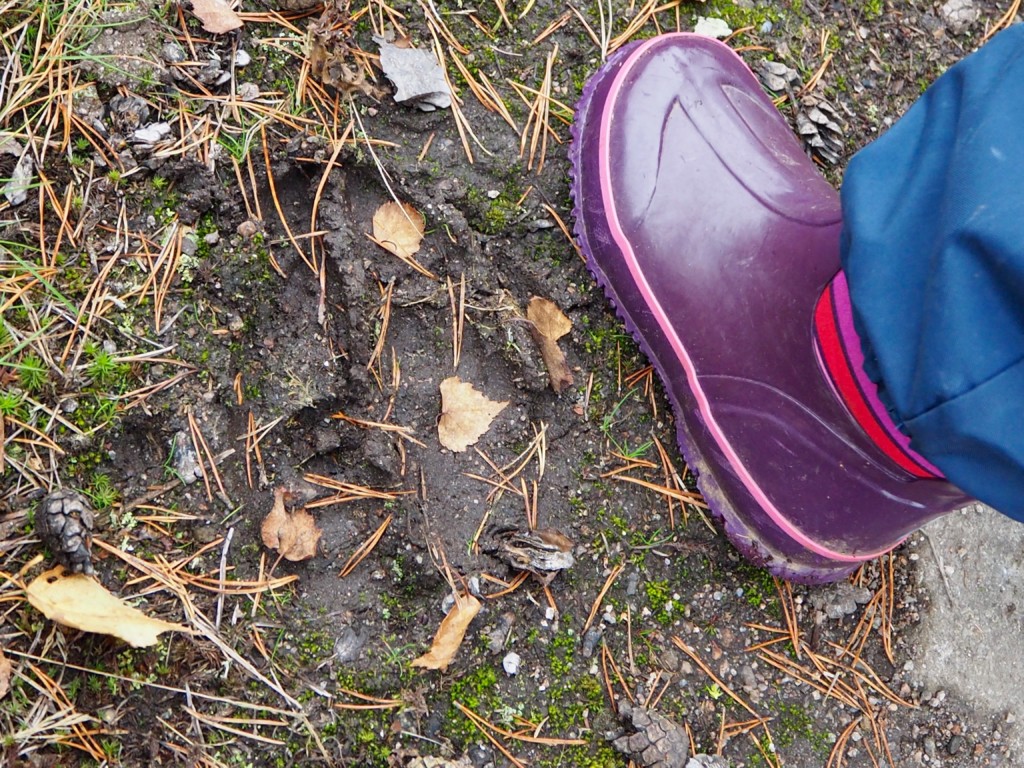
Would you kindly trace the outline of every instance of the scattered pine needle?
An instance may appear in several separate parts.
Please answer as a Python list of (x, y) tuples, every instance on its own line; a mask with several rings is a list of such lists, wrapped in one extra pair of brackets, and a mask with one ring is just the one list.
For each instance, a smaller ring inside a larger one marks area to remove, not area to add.
[(393, 514), (389, 514), (386, 518), (371, 536), (358, 547), (340, 571), (339, 577), (344, 578), (351, 574), (355, 569), (373, 550), (379, 542), (390, 525), (393, 519)]
[(624, 569), (625, 563), (620, 563), (611, 571), (598, 595), (595, 599), (587, 619), (580, 633), (585, 634), (592, 624), (600, 608), (605, 596), (615, 581)]

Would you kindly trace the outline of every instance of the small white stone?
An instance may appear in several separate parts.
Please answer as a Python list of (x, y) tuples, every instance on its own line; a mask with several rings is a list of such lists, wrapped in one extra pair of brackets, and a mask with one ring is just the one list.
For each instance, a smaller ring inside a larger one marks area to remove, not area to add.
[(506, 673), (510, 676), (515, 676), (519, 671), (521, 663), (521, 657), (516, 652), (510, 652), (502, 659), (502, 665)]
[(694, 34), (717, 39), (725, 38), (732, 34), (732, 30), (724, 20), (717, 18), (700, 17), (699, 16), (693, 30)]

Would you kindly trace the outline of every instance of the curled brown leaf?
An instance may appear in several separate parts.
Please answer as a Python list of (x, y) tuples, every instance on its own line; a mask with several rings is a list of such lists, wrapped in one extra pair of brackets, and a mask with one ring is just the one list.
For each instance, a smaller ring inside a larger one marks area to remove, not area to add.
[(558, 394), (573, 383), (574, 379), (563, 352), (556, 341), (571, 331), (572, 323), (554, 302), (540, 297), (534, 297), (528, 302), (526, 315), (530, 325), (532, 335), (547, 369), (552, 389)]
[(439, 627), (429, 651), (412, 662), (412, 666), (430, 669), (446, 670), (456, 655), (470, 623), (481, 609), (481, 603), (474, 595), (456, 593), (456, 602)]
[(261, 528), (262, 541), (268, 548), (278, 551), (284, 559), (294, 562), (310, 559), (315, 556), (322, 531), (316, 524), (314, 517), (304, 508), (289, 511), (286, 506), (286, 501), (291, 496), (285, 489), (276, 489), (273, 510), (264, 518)]

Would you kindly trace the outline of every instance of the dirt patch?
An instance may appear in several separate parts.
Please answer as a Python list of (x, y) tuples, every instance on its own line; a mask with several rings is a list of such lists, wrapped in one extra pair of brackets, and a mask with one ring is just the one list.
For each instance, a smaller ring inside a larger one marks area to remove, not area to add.
[[(926, 606), (906, 551), (868, 565), (845, 587), (789, 587), (742, 561), (705, 516), (674, 443), (674, 423), (660, 388), (562, 229), (570, 220), (567, 111), (600, 61), (600, 14), (540, 0), (530, 4), (430, 11), (431, 3), (351, 9), (339, 34), (354, 50), (375, 51), (373, 29), (389, 17), (425, 49), (437, 37), (461, 100), (462, 134), (451, 110), (424, 112), (394, 103), (377, 69), (381, 99), (324, 91), (302, 68), (305, 30), (318, 16), (252, 14), (238, 35), (213, 40), (178, 6), (143, 6), (132, 18), (90, 17), (89, 64), (73, 70), (95, 105), (69, 124), (69, 143), (47, 156), (42, 232), (28, 209), (2, 209), (6, 338), (0, 336), (0, 369), (19, 400), (6, 402), (4, 572), (14, 574), (39, 550), (29, 520), (39, 496), (59, 485), (82, 487), (98, 509), (98, 538), (172, 573), (219, 631), (132, 652), (105, 637), (58, 630), (15, 601), (3, 643), (18, 668), (14, 691), (2, 702), (11, 764), (360, 765), (425, 765), (418, 756), (461, 757), (478, 766), (514, 764), (473, 722), (466, 709), (501, 729), (489, 734), (519, 759), (534, 766), (626, 766), (612, 742), (628, 730), (615, 711), (627, 699), (687, 727), (693, 753), (721, 753), (733, 766), (816, 765), (1010, 765), (999, 722), (980, 721), (957, 699), (911, 685), (909, 632)], [(744, 31), (732, 40), (754, 67), (767, 54), (810, 82), (843, 120), (840, 164), (823, 169), (836, 180), (848, 155), (889, 125), (940, 72), (972, 49), (1003, 11), (988, 1), (959, 33), (932, 2), (804, 3), (672, 5), (636, 28), (634, 38), (715, 16)], [(545, 585), (535, 574), (507, 592), (518, 571), (488, 543), (497, 529), (526, 528), (528, 516), (570, 538), (575, 562)], [(437, 441), (441, 381), (454, 374), (505, 407), (475, 446), (455, 454)], [(259, 534), (278, 487), (311, 506), (323, 534), (318, 557), (300, 564), (276, 563)], [(483, 605), (451, 667), (442, 674), (409, 666), (428, 647), (451, 602), (440, 554), (457, 586), (481, 594)], [(553, 300), (573, 324), (560, 342), (575, 383), (556, 396), (524, 315), (532, 296)], [(427, 231), (412, 267), (368, 239), (374, 212), (394, 195), (424, 214)], [(102, 581), (118, 594), (147, 596), (151, 611), (181, 622), (182, 604), (159, 578), (134, 582), (140, 567), (103, 549), (95, 565)], [(171, 133), (148, 144), (110, 110), (111, 98), (137, 93)], [(56, 282), (68, 307), (39, 333), (47, 291), (23, 280), (34, 274)], [(518, 131), (473, 95), (468, 79), (494, 85)], [(44, 453), (18, 425), (30, 420), (66, 453)], [(379, 542), (343, 579), (338, 574), (369, 537), (384, 526)], [(642, 11), (615, 8), (613, 32), (620, 35)], [(44, 678), (67, 696), (35, 708)], [(219, 579), (263, 585), (217, 597)], [(537, 90), (550, 91), (547, 123), (537, 126)], [(31, 354), (43, 363), (44, 381), (30, 387)], [(781, 110), (796, 122), (801, 102), (793, 91)], [(45, 716), (87, 715), (88, 730)], [(75, 316), (97, 318), (78, 341)], [(269, 590), (267, 579), (291, 574), (298, 580)], [(5, 41), (21, 33), (4, 15)], [(44, 432), (58, 416), (74, 428)], [(10, 131), (25, 111), (3, 113)], [(516, 653), (514, 677), (502, 662)]]

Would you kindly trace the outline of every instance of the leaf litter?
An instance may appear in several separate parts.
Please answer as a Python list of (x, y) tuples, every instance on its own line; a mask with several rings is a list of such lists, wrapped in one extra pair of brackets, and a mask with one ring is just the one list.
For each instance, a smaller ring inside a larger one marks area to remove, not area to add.
[(232, 9), (229, 3), (224, 0), (191, 0), (192, 12), (200, 19), (204, 30), (213, 34), (223, 34), (243, 27), (243, 21)]
[(539, 297), (534, 297), (528, 302), (526, 315), (531, 327), (531, 333), (548, 371), (551, 387), (557, 395), (573, 384), (574, 378), (564, 354), (557, 341), (572, 330), (572, 322), (553, 301)]
[(170, 631), (192, 633), (187, 627), (150, 617), (111, 594), (93, 577), (82, 574), (68, 574), (59, 566), (37, 576), (25, 589), (28, 602), (49, 619), (67, 627), (116, 637), (135, 647), (153, 646), (158, 642), (160, 634)]
[(411, 662), (413, 667), (445, 671), (454, 659), (462, 643), (469, 625), (480, 611), (483, 604), (475, 596), (456, 591), (454, 604), (441, 623), (428, 652)]
[(318, 545), (323, 532), (317, 525), (315, 519), (305, 508), (289, 509), (286, 505), (293, 495), (285, 489), (280, 488), (275, 491), (273, 507), (263, 521), (261, 528), (262, 541), (267, 547), (278, 552), (286, 560), (296, 562), (310, 559), (317, 554)]
[(441, 399), (441, 414), (438, 424), (438, 435), (440, 443), (445, 447), (455, 452), (462, 452), (475, 443), (486, 433), (494, 419), (508, 405), (508, 401), (500, 402), (493, 401), (477, 390), (469, 382), (463, 382), (459, 377), (449, 377), (440, 383)]

